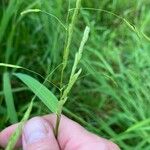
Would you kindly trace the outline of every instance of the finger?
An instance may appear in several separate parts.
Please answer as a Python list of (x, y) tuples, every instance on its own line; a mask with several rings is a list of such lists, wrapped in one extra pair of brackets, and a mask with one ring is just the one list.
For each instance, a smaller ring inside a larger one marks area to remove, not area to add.
[[(91, 140), (91, 138), (93, 139), (97, 139), (97, 135), (95, 138), (95, 135), (91, 135), (92, 134), (83, 129), (80, 125), (64, 116), (62, 116), (61, 122), (59, 130), (59, 133), (58, 140), (61, 146), (61, 148), (66, 147), (71, 144), (73, 143), (69, 141), (74, 141), (76, 138), (78, 141), (77, 145), (83, 145), (81, 144), (85, 142), (84, 141), (88, 141), (88, 139)], [(16, 129), (17, 125), (13, 125), (3, 130), (0, 134), (0, 146), (1, 146), (5, 147), (7, 144), (9, 138), (14, 131)], [(98, 137), (98, 141), (102, 143), (106, 143), (103, 145), (108, 145), (106, 146), (110, 148), (108, 149), (112, 149), (115, 150), (120, 149), (115, 144), (109, 141), (102, 138)], [(44, 118), (52, 124), (54, 128), (56, 119), (55, 115), (47, 115), (42, 118)], [(17, 146), (21, 146), (21, 141), (20, 139), (17, 145)], [(81, 137), (80, 135), (82, 135), (83, 139), (85, 137), (86, 140), (83, 141)], [(91, 136), (86, 136), (86, 134), (91, 134), (89, 135)], [(71, 138), (70, 139), (70, 140), (67, 139)], [(96, 140), (92, 141), (95, 142), (95, 141)], [(86, 137), (91, 137), (89, 138)], [(63, 132), (64, 130), (64, 134)]]
[[(0, 146), (2, 147), (6, 147), (7, 144), (9, 139), (14, 132), (18, 126), (20, 124), (15, 124), (13, 125), (12, 125), (8, 127), (2, 131), (0, 133)], [(19, 138), (18, 143), (17, 141), (16, 147), (20, 147), (22, 143), (21, 140), (21, 138)]]
[(33, 118), (26, 123), (23, 130), (23, 134), (22, 138), (23, 144), (23, 149), (26, 150), (55, 150), (59, 150), (59, 147), (54, 135), (52, 126), (44, 119), (41, 117), (37, 117)]
[[(118, 146), (117, 145), (107, 140), (89, 132), (80, 125), (77, 123), (73, 121), (62, 115), (61, 119), (60, 124), (58, 135), (58, 137), (57, 139), (62, 150), (63, 149), (67, 150), (74, 149), (92, 149), (94, 148), (96, 150), (96, 149), (107, 150), (119, 150)], [(42, 117), (44, 118), (48, 121), (55, 127), (56, 117), (55, 115), (49, 115)]]

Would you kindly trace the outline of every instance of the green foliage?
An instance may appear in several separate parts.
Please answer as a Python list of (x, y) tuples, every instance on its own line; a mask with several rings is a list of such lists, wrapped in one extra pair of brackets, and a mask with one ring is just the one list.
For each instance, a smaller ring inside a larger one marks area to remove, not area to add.
[(42, 84), (30, 76), (26, 75), (27, 74), (16, 73), (15, 76), (17, 77), (25, 83), (32, 91), (49, 109), (53, 112), (56, 113), (58, 109), (58, 101), (57, 99), (50, 90), (49, 90)]
[[(146, 150), (150, 149), (149, 144), (150, 125), (149, 120), (150, 113), (149, 108), (149, 104), (150, 94), (149, 96), (150, 82), (149, 70), (150, 62), (150, 45), (149, 40), (150, 34), (149, 30), (150, 22), (150, 3), (148, 0), (130, 1), (131, 0), (123, 1), (115, 0), (111, 1), (105, 0), (82, 0), (81, 9), (75, 9), (75, 1), (65, 3), (61, 0), (34, 0), (19, 1), (17, 6), (15, 0), (9, 2), (2, 0), (0, 3), (0, 34), (0, 66), (5, 66), (5, 70), (1, 68), (1, 77), (0, 83), (2, 83), (3, 74), (7, 71), (11, 74), (19, 71), (25, 73), (30, 70), (35, 79), (39, 81), (46, 77), (45, 85), (49, 89), (60, 99), (59, 93), (63, 94), (64, 90), (68, 87), (68, 81), (70, 78), (71, 70), (74, 63), (74, 58), (81, 41), (84, 28), (87, 25), (90, 29), (90, 36), (88, 42), (85, 46), (83, 56), (80, 64), (77, 68), (82, 68), (82, 76), (78, 78), (69, 95), (65, 108), (64, 107), (62, 112), (80, 123), (89, 130), (102, 136), (110, 139), (117, 143), (123, 149), (128, 150), (133, 149), (142, 150)], [(21, 84), (15, 78), (11, 78), (12, 91), (15, 104), (17, 104), (18, 117), (19, 121), (24, 115), (25, 110), (28, 108), (32, 95), (28, 92), (29, 88)], [(7, 107), (4, 100), (3, 84), (0, 84), (0, 109), (1, 129), (6, 127), (9, 123), (7, 112)], [(43, 105), (39, 105), (39, 101), (34, 101), (33, 106), (32, 116), (44, 114), (49, 112)], [(64, 47), (66, 47), (69, 42), (68, 57), (65, 57), (65, 62), (67, 59), (67, 65), (63, 75), (63, 81), (60, 88), (60, 79), (62, 67), (62, 60)], [(75, 21), (71, 37), (71, 41), (66, 37), (66, 31), (68, 38), (69, 33), (62, 26), (59, 21), (68, 29), (68, 24), (72, 22), (72, 17), (75, 10), (78, 11)], [(42, 12), (19, 15), (25, 10), (34, 10), (38, 9), (53, 15), (49, 16)], [(22, 66), (28, 70), (23, 69), (15, 66)], [(9, 65), (14, 63), (14, 67)]]
[(10, 118), (10, 122), (12, 123), (16, 123), (18, 121), (17, 114), (16, 109), (15, 111), (14, 100), (13, 98), (11, 86), (10, 79), (8, 72), (5, 72), (3, 76), (3, 89), (5, 97), (6, 104), (7, 108), (8, 116)]

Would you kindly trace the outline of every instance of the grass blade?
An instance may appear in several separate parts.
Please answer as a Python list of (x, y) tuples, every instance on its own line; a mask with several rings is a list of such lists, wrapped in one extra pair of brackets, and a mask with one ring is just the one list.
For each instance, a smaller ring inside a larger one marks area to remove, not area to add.
[(3, 88), (5, 99), (6, 102), (8, 115), (11, 123), (15, 123), (18, 122), (17, 114), (15, 108), (14, 101), (12, 93), (11, 85), (9, 75), (7, 71), (5, 74), (4, 72), (3, 79)]
[(52, 17), (57, 20), (64, 29), (67, 30), (65, 26), (61, 20), (56, 16), (52, 14), (42, 10), (38, 9), (30, 9), (26, 10), (20, 13), (22, 14), (20, 15), (24, 15), (30, 13), (39, 13), (40, 12), (49, 16)]
[(149, 126), (150, 120), (150, 118), (149, 118), (147, 119), (146, 119), (142, 121), (138, 122), (127, 129), (125, 132), (129, 132), (137, 130), (139, 131), (139, 129), (146, 126), (146, 125)]
[(28, 75), (20, 73), (15, 73), (17, 74), (13, 74), (17, 77), (28, 86), (33, 93), (49, 108), (52, 112), (56, 113), (58, 108), (58, 101), (57, 99), (52, 92), (51, 92), (42, 84), (32, 77)]
[(21, 134), (22, 130), (22, 128), (24, 124), (28, 119), (30, 115), (33, 105), (33, 102), (34, 98), (33, 98), (26, 112), (25, 113), (24, 117), (23, 118), (18, 126), (18, 127), (15, 132), (14, 132), (10, 138), (10, 139), (7, 146), (5, 150), (10, 150), (14, 149), (15, 146)]

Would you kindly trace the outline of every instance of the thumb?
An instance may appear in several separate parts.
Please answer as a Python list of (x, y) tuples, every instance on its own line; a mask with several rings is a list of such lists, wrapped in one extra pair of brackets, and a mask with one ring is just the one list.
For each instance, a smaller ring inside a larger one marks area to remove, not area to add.
[(36, 117), (34, 118), (33, 118), (27, 122), (23, 130), (22, 143), (23, 141), (23, 150), (59, 150), (59, 147), (57, 142), (53, 133), (53, 131), (52, 127), (47, 121), (40, 117)]

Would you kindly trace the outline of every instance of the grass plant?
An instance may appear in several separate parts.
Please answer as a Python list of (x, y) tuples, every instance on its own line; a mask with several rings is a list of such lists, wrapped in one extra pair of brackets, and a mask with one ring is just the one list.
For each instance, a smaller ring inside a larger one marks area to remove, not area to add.
[[(150, 150), (149, 144), (150, 122), (149, 118), (150, 114), (149, 108), (150, 98), (149, 92), (150, 86), (150, 79), (149, 75), (150, 69), (150, 54), (149, 50), (150, 46), (149, 40), (150, 34), (149, 30), (150, 20), (150, 2), (146, 0), (132, 1), (123, 1), (115, 0), (111, 1), (105, 0), (86, 0), (68, 1), (65, 3), (61, 0), (33, 0), (20, 1), (14, 0), (10, 1), (2, 0), (0, 3), (0, 81), (0, 117), (1, 121), (0, 128), (1, 130), (20, 119), (20, 125), (8, 144), (7, 150), (11, 149), (15, 144), (20, 134), (24, 122), (33, 116), (47, 114), (51, 111), (57, 114), (57, 120), (55, 132), (56, 136), (59, 131), (60, 114), (63, 113), (81, 124), (92, 132), (114, 141), (123, 149), (128, 150), (132, 149), (141, 150)], [(33, 87), (36, 82), (43, 90), (40, 92)], [(17, 79), (15, 75), (22, 80), (26, 84), (23, 84)], [(86, 45), (89, 29), (90, 27), (90, 36)], [(51, 103), (53, 98), (56, 103), (52, 107)], [(83, 36), (84, 26), (88, 26), (85, 31)], [(84, 48), (84, 54), (81, 53)], [(82, 74), (80, 69), (82, 67)], [(21, 74), (16, 73), (21, 72)]]

